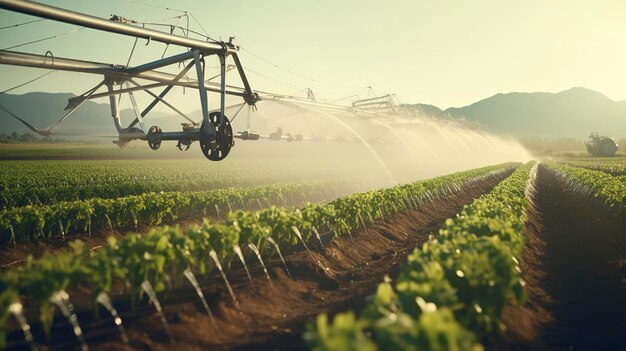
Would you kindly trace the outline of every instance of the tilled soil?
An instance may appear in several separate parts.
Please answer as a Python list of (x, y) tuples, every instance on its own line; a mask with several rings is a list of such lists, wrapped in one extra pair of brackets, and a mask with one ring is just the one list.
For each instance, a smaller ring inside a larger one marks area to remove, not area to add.
[(505, 312), (504, 322), (509, 327), (504, 339), (494, 345), (492, 349), (543, 350), (626, 350), (626, 233), (625, 220), (594, 199), (582, 196), (572, 190), (544, 166), (539, 165), (532, 201), (535, 205), (531, 209), (526, 229), (526, 245), (524, 255), (524, 270), (530, 299), (524, 306), (510, 306)]
[[(214, 321), (206, 314), (192, 290), (175, 292), (164, 303), (164, 311), (175, 341), (171, 343), (158, 316), (150, 306), (143, 306), (138, 311), (121, 314), (130, 339), (130, 346), (124, 346), (110, 320), (104, 319), (99, 322), (84, 320), (85, 314), (79, 315), (90, 350), (212, 350), (245, 349), (254, 350), (299, 349), (304, 347), (301, 336), (307, 322), (323, 310), (331, 313), (344, 309), (363, 306), (365, 296), (371, 295), (386, 274), (392, 274), (412, 250), (427, 240), (429, 234), (438, 230), (447, 218), (459, 212), (464, 204), (489, 191), (510, 172), (490, 178), (454, 194), (446, 195), (413, 211), (407, 211), (373, 224), (346, 237), (327, 242), (322, 250), (320, 243), (309, 243), (310, 253), (305, 250), (287, 255), (286, 260), (292, 279), (288, 275), (278, 259), (267, 264), (272, 280), (266, 279), (258, 262), (248, 262), (253, 276), (253, 283), (249, 282), (240, 270), (230, 275), (238, 306), (233, 301), (222, 284), (211, 286), (202, 286), (214, 315)], [(64, 333), (59, 326), (53, 335), (67, 335), (61, 339), (57, 338), (50, 349), (69, 349), (74, 339), (66, 324)], [(19, 333), (15, 330), (9, 339), (19, 339)], [(38, 342), (42, 335), (37, 335)]]

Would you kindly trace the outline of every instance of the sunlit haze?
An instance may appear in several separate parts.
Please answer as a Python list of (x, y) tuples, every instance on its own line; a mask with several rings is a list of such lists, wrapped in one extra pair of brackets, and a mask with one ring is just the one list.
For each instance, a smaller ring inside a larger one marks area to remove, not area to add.
[[(244, 50), (240, 54), (254, 89), (300, 95), (305, 88), (311, 88), (318, 97), (333, 101), (354, 95), (364, 97), (373, 93), (396, 93), (403, 103), (432, 103), (442, 108), (467, 105), (500, 92), (523, 91), (542, 91), (555, 92), (579, 85), (599, 91), (616, 101), (626, 100), (624, 85), (626, 78), (626, 21), (626, 2), (622, 1), (391, 1), (250, 1), (148, 1), (144, 2), (115, 0), (106, 2), (86, 1), (41, 1), (48, 4), (105, 18), (113, 14), (142, 22), (159, 22), (182, 13), (162, 8), (167, 7), (191, 12), (212, 38), (226, 40), (233, 35)], [(10, 50), (42, 54), (49, 50), (56, 56), (120, 64), (127, 62), (134, 38), (85, 29), (50, 40), (15, 48)], [(58, 72), (12, 93), (35, 91), (82, 93), (98, 82), (100, 77)], [(26, 42), (67, 32), (77, 27), (48, 20), (3, 31), (0, 43), (2, 49)], [(0, 90), (7, 89), (41, 74), (41, 70), (0, 65)], [(161, 58), (165, 44), (140, 40), (130, 64), (134, 65)], [(0, 14), (0, 26), (9, 26), (34, 18), (2, 10)], [(198, 110), (197, 94), (175, 95), (186, 111)], [(191, 30), (203, 31), (192, 18), (189, 24)], [(183, 48), (169, 47), (167, 54), (182, 52)], [(170, 19), (165, 23), (176, 24), (177, 20)], [(184, 17), (178, 24), (186, 27)]]
[(267, 0), (34, 0), (0, 0), (0, 7), (43, 16), (40, 18), (0, 9), (0, 350), (313, 350), (317, 351), (390, 350), (624, 350), (626, 239), (626, 0), (438, 0)]

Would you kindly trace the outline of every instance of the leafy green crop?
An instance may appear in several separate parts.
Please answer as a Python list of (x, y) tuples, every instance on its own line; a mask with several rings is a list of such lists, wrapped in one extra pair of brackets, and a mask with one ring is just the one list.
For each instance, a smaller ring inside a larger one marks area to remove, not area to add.
[(137, 222), (150, 225), (157, 225), (166, 220), (174, 220), (180, 217), (198, 216), (204, 214), (219, 216), (218, 209), (257, 207), (256, 200), (279, 202), (301, 203), (306, 199), (313, 197), (320, 198), (331, 198), (335, 192), (341, 193), (346, 186), (345, 182), (313, 181), (304, 183), (277, 184), (247, 189), (236, 189), (232, 188), (201, 192), (182, 192), (150, 193), (113, 199), (95, 199), (71, 202), (62, 202), (52, 205), (20, 207), (0, 212), (0, 245), (28, 241), (36, 241), (56, 236), (83, 233), (101, 228), (117, 228), (136, 225)]
[(512, 299), (522, 303), (526, 297), (519, 262), (523, 245), (522, 231), (526, 217), (525, 212), (526, 201), (525, 192), (530, 172), (534, 164), (530, 163), (520, 168), (491, 191), (465, 207), (460, 214), (447, 220), (444, 228), (421, 247), (414, 250), (403, 267), (394, 286), (387, 280), (379, 285), (375, 295), (362, 312), (359, 318), (354, 318), (354, 312), (339, 313), (331, 323), (324, 314), (319, 316), (316, 324), (309, 326), (304, 338), (314, 350), (358, 350), (361, 344), (372, 350), (482, 350), (478, 341), (483, 336), (499, 331), (504, 327), (500, 322), (505, 304)]
[(626, 160), (624, 159), (616, 160), (612, 158), (602, 159), (594, 158), (594, 159), (583, 161), (563, 161), (558, 163), (569, 165), (576, 167), (599, 171), (615, 176), (622, 176), (626, 175)]
[(615, 176), (599, 171), (571, 166), (564, 164), (549, 163), (548, 166), (552, 169), (558, 171), (557, 175), (573, 189), (584, 195), (591, 196), (598, 199), (612, 208), (616, 210), (617, 213), (626, 214), (626, 184), (624, 176)]
[[(190, 160), (159, 160), (159, 162), (138, 160), (42, 161), (13, 161), (0, 164), (0, 210), (7, 210), (17, 207), (51, 205), (61, 202), (70, 202), (95, 198), (110, 199), (147, 193), (172, 192), (203, 192), (231, 187), (239, 188), (273, 184), (297, 180), (301, 182), (342, 179), (346, 177), (347, 164), (345, 168), (337, 167), (331, 171), (325, 168), (320, 169), (317, 165), (306, 160), (288, 160), (289, 167), (285, 167), (285, 162), (272, 165), (272, 161), (251, 159), (241, 159), (213, 165), (209, 168), (204, 161)], [(353, 163), (349, 166), (365, 170), (368, 164)], [(349, 174), (358, 173), (352, 167)], [(356, 179), (360, 184), (363, 179)]]
[[(48, 331), (54, 310), (48, 299), (58, 290), (88, 287), (95, 297), (98, 293), (110, 291), (113, 280), (124, 284), (132, 304), (139, 295), (141, 283), (148, 280), (158, 293), (181, 285), (180, 273), (189, 268), (202, 274), (214, 271), (216, 266), (210, 260), (208, 252), (214, 249), (225, 268), (230, 266), (235, 245), (245, 248), (248, 243), (255, 243), (265, 257), (275, 254), (266, 242), (269, 237), (283, 247), (294, 247), (300, 244), (292, 228), (297, 228), (302, 234), (304, 240), (309, 240), (313, 234), (313, 228), (323, 233), (348, 234), (362, 226), (363, 222), (418, 206), (420, 202), (450, 191), (459, 191), (481, 178), (510, 170), (514, 164), (503, 164), (448, 175), (420, 182), (355, 194), (324, 204), (308, 204), (299, 209), (286, 209), (271, 207), (257, 211), (231, 211), (223, 223), (211, 223), (207, 220), (202, 224), (183, 230), (178, 227), (166, 227), (155, 228), (144, 235), (131, 233), (120, 239), (109, 238), (107, 246), (94, 251), (88, 250), (80, 240), (71, 244), (72, 251), (44, 255), (38, 260), (30, 258), (25, 266), (0, 273), (0, 322), (6, 320), (7, 312), (4, 305), (20, 296), (29, 296), (38, 304), (44, 328)], [(439, 317), (427, 316), (416, 324), (439, 325), (432, 335), (421, 335), (426, 342), (444, 346), (449, 344), (438, 342), (442, 335), (456, 334), (458, 329), (445, 323), (452, 318), (450, 312), (442, 311)], [(140, 213), (154, 204), (134, 198), (118, 204), (111, 219), (115, 224), (128, 219), (126, 214), (132, 209)], [(211, 195), (212, 201), (234, 201), (238, 198), (246, 201), (246, 196), (236, 191)], [(265, 196), (283, 197), (290, 193), (283, 187), (267, 187), (262, 190)], [(47, 224), (32, 220), (30, 225), (39, 228)], [(207, 206), (201, 202), (191, 199), (192, 206)], [(301, 192), (303, 187), (294, 185), (295, 192)], [(164, 200), (168, 207), (176, 205)], [(470, 335), (466, 333), (462, 336), (465, 341)], [(98, 214), (98, 207), (94, 206), (94, 213)], [(79, 219), (82, 211), (74, 214)], [(79, 221), (69, 226), (82, 225)], [(245, 255), (252, 256), (251, 252), (246, 250)]]

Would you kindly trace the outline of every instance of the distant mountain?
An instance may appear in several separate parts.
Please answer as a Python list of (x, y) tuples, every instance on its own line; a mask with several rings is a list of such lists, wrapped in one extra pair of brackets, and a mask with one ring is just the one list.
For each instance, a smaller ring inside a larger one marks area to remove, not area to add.
[(457, 108), (449, 108), (442, 112), (456, 118), (465, 118), (471, 121), (476, 121), (488, 129), (517, 136), (570, 137), (585, 138), (592, 132), (597, 132), (617, 138), (626, 137), (626, 101), (616, 102), (596, 91), (579, 87), (556, 93), (516, 93), (498, 94), (465, 107)]
[(445, 112), (438, 107), (433, 105), (427, 104), (417, 103), (419, 104), (406, 105), (407, 107), (412, 108), (417, 110), (422, 114), (429, 116), (438, 117), (443, 117)]
[[(0, 104), (12, 112), (39, 129), (46, 129), (62, 116), (69, 98), (76, 96), (68, 93), (52, 93), (34, 92), (19, 95), (9, 94), (0, 94)], [(93, 101), (87, 101), (52, 131), (55, 133), (73, 135), (77, 134), (84, 135), (117, 135), (112, 119), (108, 99), (104, 99), (105, 103), (97, 103)], [(8, 134), (13, 132), (22, 133), (32, 132), (25, 126), (2, 110), (0, 110), (0, 133)], [(181, 121), (165, 121), (166, 118), (173, 117), (169, 114), (156, 111), (150, 113), (148, 126), (157, 124), (163, 127), (174, 126), (179, 130)], [(121, 111), (123, 126), (127, 126), (135, 116), (133, 109), (125, 109)]]
[[(44, 129), (48, 127), (63, 115), (68, 99), (75, 96), (73, 94), (61, 93), (45, 93), (35, 92), (20, 95), (6, 94), (0, 94), (0, 104), (37, 128)], [(59, 125), (54, 131), (74, 134), (97, 130), (100, 133), (110, 134), (115, 132), (111, 119), (110, 110), (106, 105), (88, 101)], [(14, 132), (22, 133), (31, 131), (21, 123), (9, 115), (4, 111), (0, 111), (0, 130), (7, 133)]]
[[(626, 101), (616, 102), (598, 92), (584, 88), (573, 88), (559, 93), (515, 93), (498, 94), (464, 107), (442, 110), (436, 106), (422, 103), (404, 106), (418, 110), (423, 114), (439, 117), (448, 115), (454, 118), (464, 118), (470, 121), (475, 121), (487, 129), (516, 136), (565, 137), (586, 138), (592, 131), (618, 138), (626, 138)], [(20, 95), (0, 94), (0, 104), (39, 128), (46, 128), (59, 118), (72, 94), (35, 92)], [(103, 103), (88, 101), (54, 130), (58, 133), (98, 135), (116, 135), (111, 118), (108, 100), (97, 100)], [(165, 130), (179, 130), (181, 120), (171, 114), (153, 111), (147, 120), (148, 126), (159, 125)], [(21, 133), (30, 132), (26, 127), (0, 109), (0, 133), (10, 133), (14, 131)], [(135, 117), (132, 109), (124, 109), (122, 113), (122, 119), (126, 124)], [(197, 111), (189, 115), (197, 117), (201, 114)], [(261, 122), (256, 128), (263, 127)]]

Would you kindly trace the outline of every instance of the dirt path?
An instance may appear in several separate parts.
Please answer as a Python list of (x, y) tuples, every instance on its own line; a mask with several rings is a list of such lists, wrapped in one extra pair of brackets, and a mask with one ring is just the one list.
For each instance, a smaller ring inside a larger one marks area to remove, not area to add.
[(572, 191), (556, 177), (550, 169), (540, 166), (538, 170), (534, 200), (535, 208), (530, 211), (530, 218), (526, 229), (527, 243), (524, 254), (525, 265), (524, 269), (529, 291), (529, 302), (523, 307), (511, 307), (506, 311), (505, 322), (508, 326), (507, 342), (494, 349), (604, 350), (626, 350), (626, 231), (623, 218), (613, 215), (593, 199), (584, 198)]
[[(491, 178), (458, 193), (445, 196), (414, 211), (407, 211), (353, 233), (353, 237), (347, 237), (326, 243), (324, 251), (319, 244), (311, 244), (311, 255), (305, 251), (291, 254), (285, 258), (294, 279), (289, 278), (279, 261), (270, 262), (271, 283), (265, 278), (258, 263), (251, 264), (254, 284), (250, 284), (241, 271), (229, 275), (239, 304), (237, 309), (217, 277), (212, 279), (213, 285), (206, 282), (202, 285), (216, 319), (216, 324), (204, 313), (193, 292), (189, 290), (173, 293), (170, 299), (164, 302), (164, 310), (176, 342), (170, 344), (161, 322), (151, 306), (143, 306), (137, 312), (121, 313), (131, 341), (130, 347), (122, 346), (110, 320), (90, 321), (87, 313), (79, 316), (91, 350), (209, 350), (244, 349), (255, 350), (296, 349), (304, 347), (300, 336), (307, 321), (322, 311), (330, 312), (363, 305), (364, 297), (373, 293), (384, 275), (393, 271), (413, 248), (422, 244), (431, 232), (438, 230), (447, 218), (459, 212), (463, 205), (493, 188), (507, 174)], [(67, 326), (59, 323), (53, 332), (56, 337), (53, 350), (68, 349), (74, 341)], [(40, 327), (32, 328), (41, 340)], [(13, 332), (10, 339), (19, 339), (19, 332)]]

